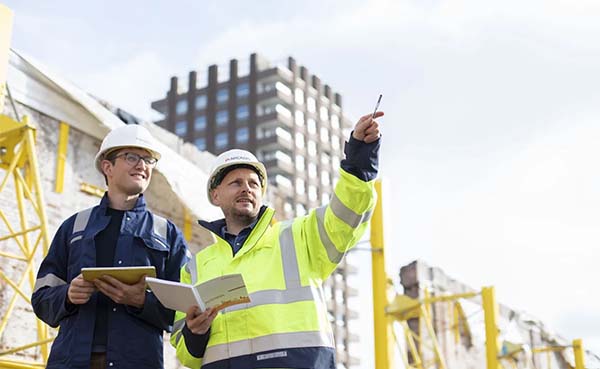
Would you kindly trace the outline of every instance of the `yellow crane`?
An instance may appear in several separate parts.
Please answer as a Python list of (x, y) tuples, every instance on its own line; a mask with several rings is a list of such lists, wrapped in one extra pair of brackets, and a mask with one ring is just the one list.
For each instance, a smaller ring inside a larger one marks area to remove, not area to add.
[[(0, 250), (0, 258), (10, 259), (14, 261), (12, 271), (17, 271), (18, 280), (16, 280), (0, 268), (0, 279), (11, 287), (13, 293), (0, 321), (0, 337), (6, 337), (8, 324), (12, 317), (17, 300), (21, 299), (30, 305), (30, 295), (35, 283), (35, 255), (42, 253), (46, 255), (49, 245), (46, 214), (35, 148), (35, 129), (28, 124), (25, 116), (21, 122), (16, 121), (5, 115), (0, 115), (0, 167), (4, 172), (0, 185), (0, 194), (7, 189), (11, 177), (19, 218), (19, 225), (11, 224), (3, 209), (0, 209), (0, 218), (9, 234), (0, 234), (0, 242), (3, 246)], [(37, 341), (14, 347), (10, 347), (0, 352), (0, 367), (11, 368), (28, 368), (43, 367), (48, 355), (48, 343), (54, 338), (49, 336), (47, 326), (30, 314), (32, 319), (36, 319)], [(10, 357), (15, 354), (37, 346), (41, 346), (41, 362), (28, 362)], [(4, 247), (16, 245), (20, 253), (11, 252)], [(15, 337), (16, 333), (12, 331), (11, 336)], [(1, 265), (9, 265), (5, 261)], [(28, 281), (28, 289), (24, 288)]]

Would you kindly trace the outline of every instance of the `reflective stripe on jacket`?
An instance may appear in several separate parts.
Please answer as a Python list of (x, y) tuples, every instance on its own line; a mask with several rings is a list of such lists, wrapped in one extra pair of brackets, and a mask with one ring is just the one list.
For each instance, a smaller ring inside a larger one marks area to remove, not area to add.
[[(32, 306), (37, 316), (52, 327), (60, 326), (59, 333), (54, 342), (47, 364), (49, 368), (89, 368), (96, 313), (97, 291), (86, 304), (67, 306), (66, 299), (69, 283), (80, 274), (81, 268), (96, 266), (96, 247), (94, 237), (109, 225), (110, 217), (105, 215), (108, 202), (106, 195), (97, 206), (83, 211), (67, 219), (59, 228), (55, 235), (49, 250), (40, 267), (32, 296)], [(151, 292), (147, 292), (143, 309), (138, 309), (125, 305), (113, 303), (108, 318), (107, 362), (116, 368), (163, 368), (163, 330), (171, 331), (174, 313), (164, 308)], [(179, 269), (186, 261), (186, 245), (181, 233), (174, 224), (147, 211), (145, 199), (141, 195), (134, 208), (125, 212), (115, 250), (114, 266), (133, 266), (154, 265), (158, 278), (179, 281)]]
[(242, 273), (249, 293), (252, 303), (232, 306), (220, 312), (211, 325), (210, 334), (203, 357), (196, 357), (190, 352), (198, 352), (199, 348), (188, 349), (184, 335), (185, 313), (177, 311), (171, 341), (176, 348), (178, 358), (186, 366), (193, 368), (253, 368), (274, 367), (297, 368), (335, 368), (335, 346), (328, 318), (322, 283), (332, 273), (348, 250), (360, 239), (367, 227), (375, 201), (374, 182), (365, 182), (342, 170), (330, 204), (313, 210), (308, 215), (270, 226), (274, 211), (270, 208), (264, 212), (241, 249), (233, 256), (231, 246), (217, 235), (217, 242), (197, 253), (181, 271), (181, 282), (196, 284), (225, 274)]

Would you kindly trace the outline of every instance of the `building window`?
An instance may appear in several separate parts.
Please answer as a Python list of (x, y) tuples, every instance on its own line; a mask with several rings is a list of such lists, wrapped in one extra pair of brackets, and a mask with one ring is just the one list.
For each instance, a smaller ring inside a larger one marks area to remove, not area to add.
[(336, 156), (332, 156), (332, 165), (334, 169), (334, 173), (338, 171), (340, 166), (340, 158)]
[(238, 121), (242, 121), (248, 119), (249, 115), (249, 110), (248, 105), (240, 105), (239, 107), (238, 105), (236, 112), (236, 116)]
[(311, 185), (310, 185), (308, 189), (308, 196), (310, 201), (316, 201), (318, 197), (317, 196), (317, 190), (315, 186)]
[(315, 164), (311, 162), (308, 165), (308, 173), (310, 178), (316, 178), (317, 176), (317, 168)]
[(295, 103), (299, 105), (303, 105), (304, 103), (304, 91), (299, 88), (297, 88), (296, 87), (294, 97), (295, 99)]
[(331, 118), (331, 124), (332, 128), (337, 129), (341, 128), (340, 127), (340, 123), (339, 118), (337, 115), (332, 115)]
[(298, 203), (297, 205), (296, 203), (296, 215), (298, 216), (302, 216), (306, 214), (306, 209), (303, 204)]
[(195, 102), (195, 106), (197, 110), (205, 109), (207, 105), (207, 99), (206, 95), (202, 94), (197, 96)]
[(314, 98), (312, 97), (308, 97), (307, 100), (307, 105), (308, 111), (312, 113), (316, 112), (316, 102)]
[(327, 121), (328, 119), (328, 111), (326, 107), (325, 106), (321, 106), (320, 109), (320, 117), (321, 121)]
[(331, 143), (332, 145), (332, 149), (336, 151), (340, 149), (340, 142), (337, 136), (332, 135), (331, 137), (332, 141)]
[(330, 181), (329, 172), (325, 171), (322, 171), (321, 174), (321, 183), (323, 186), (327, 186), (330, 185)]
[(307, 120), (308, 133), (311, 134), (315, 134), (317, 133), (316, 122), (314, 119), (310, 118)]
[(228, 120), (228, 114), (227, 110), (221, 110), (216, 113), (216, 122), (218, 126), (224, 126), (227, 124)]
[(285, 202), (284, 205), (284, 212), (287, 213), (291, 213), (293, 209), (292, 204), (288, 202)]
[(223, 103), (227, 101), (228, 99), (228, 89), (226, 88), (222, 88), (217, 91), (217, 103)]
[(296, 110), (295, 113), (295, 124), (300, 127), (302, 127), (304, 124), (304, 115), (302, 111)]
[(296, 169), (301, 172), (303, 172), (305, 168), (305, 160), (303, 156), (299, 155), (297, 155), (296, 158)]
[(330, 194), (324, 192), (324, 193), (321, 194), (321, 205), (325, 205), (330, 202)]
[(326, 127), (321, 127), (320, 132), (320, 138), (323, 143), (328, 143), (329, 141), (329, 133)]
[(197, 116), (194, 123), (194, 127), (195, 131), (200, 131), (205, 129), (206, 127), (206, 117), (204, 116)]
[(305, 183), (303, 179), (297, 178), (296, 181), (296, 192), (298, 195), (302, 195), (305, 194), (306, 190), (305, 187)]
[(238, 85), (236, 89), (236, 95), (239, 97), (244, 97), (248, 96), (250, 91), (248, 83), (242, 83)]
[(194, 143), (197, 148), (202, 151), (206, 150), (206, 139), (202, 137), (203, 138), (198, 138), (194, 140)]
[(185, 100), (181, 100), (176, 103), (176, 114), (182, 114), (186, 113), (187, 109), (187, 101)]
[(311, 156), (315, 156), (317, 155), (317, 151), (316, 144), (314, 141), (310, 141), (309, 139), (307, 146), (308, 154)]
[(185, 121), (180, 121), (176, 123), (175, 128), (175, 133), (179, 136), (183, 136), (187, 134), (187, 122)]
[(304, 141), (304, 135), (301, 133), (297, 132), (295, 136), (295, 141), (297, 149), (298, 148), (302, 148), (305, 146)]
[(216, 147), (219, 149), (221, 149), (227, 146), (228, 142), (228, 137), (226, 132), (221, 132), (216, 135), (215, 140)]
[(242, 127), (238, 129), (236, 133), (236, 141), (239, 143), (244, 143), (248, 142), (249, 136), (249, 131), (248, 127)]

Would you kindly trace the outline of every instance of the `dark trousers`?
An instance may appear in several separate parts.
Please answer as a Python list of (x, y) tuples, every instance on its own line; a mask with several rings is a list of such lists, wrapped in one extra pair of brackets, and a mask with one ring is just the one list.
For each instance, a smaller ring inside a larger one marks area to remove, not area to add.
[(91, 369), (106, 369), (106, 353), (92, 353), (91, 355), (90, 368)]

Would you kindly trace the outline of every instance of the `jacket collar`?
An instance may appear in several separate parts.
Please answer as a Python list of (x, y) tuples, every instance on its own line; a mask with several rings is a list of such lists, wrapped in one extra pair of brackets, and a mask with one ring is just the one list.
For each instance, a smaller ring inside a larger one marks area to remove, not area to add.
[[(143, 194), (140, 194), (137, 199), (136, 203), (132, 209), (128, 210), (129, 211), (138, 212), (145, 211), (146, 209), (146, 202)], [(108, 191), (106, 191), (101, 200), (99, 205), (100, 209), (105, 210), (109, 207)], [(103, 215), (106, 212), (102, 212)]]
[[(235, 257), (239, 257), (249, 251), (254, 246), (270, 225), (275, 211), (264, 204), (260, 210), (254, 225), (251, 230), (251, 231), (242, 248), (236, 253)], [(222, 228), (225, 224), (225, 218), (211, 222), (200, 220), (198, 220), (198, 223), (210, 231), (218, 237), (221, 238), (220, 234)]]

